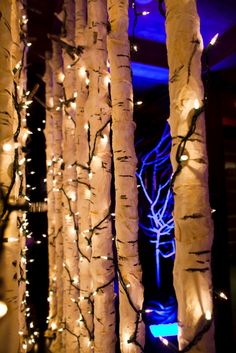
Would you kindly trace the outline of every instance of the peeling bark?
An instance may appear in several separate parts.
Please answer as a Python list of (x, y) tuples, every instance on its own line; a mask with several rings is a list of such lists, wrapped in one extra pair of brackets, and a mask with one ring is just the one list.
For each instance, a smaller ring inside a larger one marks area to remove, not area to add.
[[(166, 22), (168, 59), (170, 71), (169, 77), (170, 107), (170, 124), (172, 137), (174, 141), (171, 153), (171, 159), (174, 171), (179, 170), (174, 181), (174, 195), (175, 203), (174, 212), (176, 247), (176, 257), (174, 267), (174, 284), (178, 301), (179, 341), (179, 346), (181, 350), (193, 342), (196, 336), (200, 334), (200, 339), (194, 343), (189, 352), (214, 352), (214, 327), (207, 321), (205, 316), (207, 312), (212, 313), (212, 287), (210, 263), (211, 259), (211, 249), (213, 237), (213, 229), (208, 192), (208, 175), (204, 116), (201, 109), (203, 102), (203, 86), (201, 80), (201, 66), (202, 40), (199, 28), (199, 21), (195, 1), (166, 0)], [(181, 161), (177, 155), (180, 151), (179, 147), (182, 140), (193, 126), (195, 116), (197, 117), (195, 129), (185, 144), (181, 154), (187, 156), (187, 159)], [(201, 108), (194, 109), (194, 105), (197, 100)], [(204, 327), (208, 327), (205, 333)]]

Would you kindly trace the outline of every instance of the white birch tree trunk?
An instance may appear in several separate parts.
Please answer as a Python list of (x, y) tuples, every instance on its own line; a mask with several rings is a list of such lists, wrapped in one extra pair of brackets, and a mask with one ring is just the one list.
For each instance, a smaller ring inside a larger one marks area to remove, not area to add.
[[(15, 120), (14, 133), (17, 134), (18, 148), (17, 152), (18, 164), (16, 174), (16, 179), (14, 188), (15, 198), (14, 203), (23, 205), (27, 203), (26, 190), (26, 175), (25, 171), (26, 161), (24, 149), (28, 135), (27, 125), (26, 120), (27, 106), (22, 103), (31, 99), (26, 95), (27, 89), (26, 54), (27, 48), (24, 39), (26, 36), (27, 28), (25, 20), (27, 16), (22, 4), (19, 0), (17, 0), (12, 10), (14, 26), (12, 29), (12, 33), (14, 45), (13, 50), (13, 67), (20, 65), (14, 76), (14, 91), (15, 99), (18, 104), (18, 112), (15, 108)], [(18, 319), (20, 339), (20, 352), (24, 353), (32, 348), (32, 343), (29, 337), (29, 332), (27, 327), (26, 316), (28, 316), (28, 320), (32, 326), (34, 322), (30, 321), (31, 316), (29, 307), (27, 307), (26, 293), (27, 273), (26, 269), (27, 259), (27, 248), (26, 244), (27, 226), (27, 215), (26, 211), (20, 210), (17, 213), (17, 222), (15, 226), (17, 227), (17, 223), (20, 224), (19, 231), (19, 242), (18, 257), (19, 261), (18, 270)]]
[(56, 332), (56, 338), (50, 348), (54, 352), (63, 352), (64, 347), (63, 346), (61, 330), (63, 318), (63, 279), (62, 275), (63, 271), (63, 241), (62, 230), (63, 226), (62, 217), (62, 180), (63, 182), (62, 167), (63, 162), (62, 155), (62, 113), (61, 100), (63, 100), (63, 89), (62, 85), (64, 78), (62, 56), (62, 51), (60, 45), (56, 42), (52, 41), (53, 51), (52, 62), (53, 78), (54, 110), (53, 119), (54, 121), (54, 147), (53, 170), (54, 178), (53, 182), (54, 186), (53, 189), (55, 201), (55, 255), (56, 259), (55, 263), (56, 267), (56, 291), (57, 309), (56, 320), (52, 322), (51, 327)]
[(128, 38), (128, 0), (120, 2), (113, 0), (108, 0), (108, 11), (110, 26), (110, 32), (108, 35), (108, 56), (110, 61), (111, 79), (112, 117), (112, 125), (113, 137), (112, 144), (114, 157), (116, 200), (115, 218), (116, 234), (116, 242), (118, 258), (119, 288), (120, 334), (121, 353), (127, 352), (133, 353), (142, 351), (144, 346), (144, 326), (141, 313), (143, 302), (143, 288), (141, 282), (142, 274), (138, 252), (138, 235), (137, 184), (135, 175), (137, 162), (134, 147), (134, 131), (135, 125), (132, 118), (133, 108), (133, 102), (132, 87), (130, 71), (130, 48)]
[[(79, 352), (79, 311), (77, 303), (79, 295), (79, 256), (77, 244), (78, 233), (77, 200), (77, 182), (76, 159), (75, 129), (76, 119), (76, 70), (72, 59), (64, 49), (64, 70), (65, 76), (64, 85), (63, 126), (63, 158), (64, 162), (63, 183), (63, 228), (64, 250), (64, 283), (63, 306), (63, 312), (65, 327), (64, 339), (65, 341), (65, 352)], [(75, 2), (72, 0), (64, 0), (66, 38), (62, 38), (70, 45), (75, 46)]]
[(13, 10), (15, 5), (15, 1), (3, 0), (0, 4), (0, 99), (0, 185), (1, 189), (0, 198), (0, 229), (1, 233), (0, 266), (0, 276), (2, 281), (3, 291), (3, 301), (8, 305), (8, 313), (0, 320), (0, 352), (17, 353), (19, 347), (18, 322), (18, 290), (17, 275), (19, 242), (17, 225), (17, 212), (12, 212), (8, 217), (7, 204), (13, 195), (11, 193), (14, 183), (15, 172), (13, 166), (15, 158), (14, 141), (13, 142), (14, 109), (12, 96), (14, 88), (13, 85), (13, 65), (14, 61), (12, 57), (13, 45), (13, 39), (11, 31), (14, 19)]
[(90, 86), (88, 99), (90, 108), (89, 120), (90, 144), (89, 169), (91, 196), (91, 229), (89, 234), (90, 246), (92, 246), (91, 269), (91, 276), (93, 284), (94, 316), (94, 351), (97, 353), (110, 353), (115, 352), (116, 337), (115, 332), (115, 328), (114, 281), (115, 274), (112, 244), (112, 234), (110, 214), (111, 194), (111, 159), (110, 136), (110, 120), (111, 110), (109, 106), (108, 86), (109, 82), (109, 74), (107, 68), (107, 4), (106, 0), (99, 0), (88, 3), (88, 24), (89, 32), (93, 39), (92, 45), (89, 50), (90, 64)]
[(88, 122), (89, 113), (88, 90), (88, 71), (87, 30), (87, 1), (81, 0), (76, 0), (76, 46), (86, 46), (77, 65), (78, 74), (77, 79), (77, 106), (76, 129), (76, 143), (77, 165), (77, 177), (78, 181), (77, 196), (78, 198), (77, 207), (79, 227), (79, 235), (78, 244), (80, 260), (79, 261), (79, 276), (80, 296), (78, 301), (78, 305), (80, 313), (79, 320), (80, 333), (79, 344), (81, 352), (86, 353), (92, 351), (93, 331), (93, 309), (92, 284), (90, 268), (91, 258), (91, 248), (88, 243), (89, 231), (91, 227), (90, 210), (91, 194), (89, 178), (89, 152), (88, 131), (89, 127)]
[[(174, 267), (174, 284), (178, 303), (179, 341), (179, 346), (181, 350), (190, 344), (194, 343), (188, 352), (206, 352), (211, 353), (215, 352), (214, 341), (214, 327), (211, 323), (212, 311), (211, 250), (213, 235), (213, 229), (208, 192), (208, 164), (206, 148), (204, 116), (201, 109), (196, 109), (203, 106), (203, 86), (201, 80), (201, 55), (203, 46), (199, 28), (199, 21), (195, 0), (165, 0), (167, 17), (166, 22), (168, 60), (170, 72), (169, 77), (170, 107), (170, 125), (173, 142), (171, 156), (174, 173), (178, 167), (179, 173), (174, 175), (174, 198), (175, 202), (174, 211), (176, 250), (176, 257)], [(196, 120), (196, 128), (185, 143), (181, 142), (194, 124), (194, 116), (198, 116)], [(194, 342), (197, 335), (200, 339)]]

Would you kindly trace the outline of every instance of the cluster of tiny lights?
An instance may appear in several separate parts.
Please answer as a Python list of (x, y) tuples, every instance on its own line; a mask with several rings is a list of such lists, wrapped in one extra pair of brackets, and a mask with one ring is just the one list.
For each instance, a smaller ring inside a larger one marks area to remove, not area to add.
[[(39, 335), (39, 331), (35, 331), (22, 343), (22, 347), (26, 352), (29, 347), (28, 345), (35, 343), (35, 338)], [(28, 224), (26, 213), (24, 213), (24, 220), (22, 223), (20, 231), (28, 238), (32, 238), (27, 228)], [(23, 97), (22, 104), (22, 109), (27, 110), (32, 103), (32, 99), (28, 99), (30, 93), (28, 90)], [(90, 82), (87, 71), (85, 67), (81, 67), (79, 70), (80, 77), (84, 78), (87, 86)], [(14, 148), (18, 148), (20, 144), (6, 143), (2, 147), (4, 152), (11, 152)], [(0, 301), (0, 318), (7, 314), (7, 306), (4, 302)], [(27, 263), (26, 254), (28, 249), (25, 246), (22, 251), (21, 262), (25, 267)], [(132, 5), (135, 10), (135, 16), (145, 16), (150, 13), (147, 11), (137, 12), (135, 3), (133, 0)], [(25, 299), (21, 302), (25, 307), (25, 313), (26, 317), (30, 317), (30, 309), (27, 305), (27, 301)], [(105, 134), (101, 134), (100, 138), (102, 144), (108, 144), (109, 137)], [(99, 166), (100, 166), (101, 159), (99, 156), (93, 155), (91, 161)], [(18, 165), (22, 167), (31, 160), (24, 157), (18, 161)], [(51, 329), (62, 332), (63, 328), (58, 328), (57, 322), (51, 322)], [(63, 83), (66, 75), (61, 71), (57, 77), (58, 82)], [(205, 314), (206, 320), (212, 320), (212, 314), (210, 310), (207, 310)], [(62, 163), (63, 159), (48, 161), (48, 165), (49, 167), (58, 162)], [(9, 237), (7, 242), (12, 243), (19, 241), (19, 239), (15, 237)], [(48, 108), (54, 108), (54, 101), (52, 96), (48, 103)], [(76, 200), (76, 193), (71, 193), (69, 196), (70, 201), (75, 202)], [(197, 110), (200, 108), (200, 102), (196, 99), (194, 102), (194, 109)], [(165, 346), (168, 346), (169, 341), (162, 337), (158, 337)], [(185, 154), (181, 154), (180, 162), (186, 161), (189, 157)], [(110, 82), (110, 77), (108, 74), (104, 79), (104, 83), (108, 86)], [(74, 110), (76, 109), (76, 101), (70, 101), (70, 108)], [(87, 198), (91, 199), (91, 190), (89, 187), (85, 192)], [(129, 336), (125, 335), (124, 342), (128, 344), (132, 343)], [(210, 42), (210, 45), (214, 45), (218, 37), (217, 33)], [(94, 230), (88, 229), (83, 232), (83, 237), (85, 237)], [(78, 277), (73, 277), (71, 280), (74, 285), (79, 283)], [(221, 291), (218, 296), (226, 300), (229, 298)], [(27, 24), (28, 20), (25, 14), (22, 18), (22, 23)], [(54, 294), (52, 290), (49, 293), (48, 301), (50, 302)], [(22, 61), (16, 64), (15, 69), (19, 70), (22, 65)], [(99, 292), (99, 288), (91, 293), (92, 296), (96, 296)], [(64, 217), (69, 221), (74, 215), (69, 214)], [(110, 260), (108, 256), (99, 256), (100, 259), (105, 260)], [(88, 346), (93, 347), (93, 340), (88, 339)], [(54, 178), (55, 187), (52, 191), (61, 191), (56, 186), (56, 181)], [(35, 329), (32, 320), (29, 325), (30, 329)], [(138, 51), (137, 45), (133, 43), (133, 50)], [(141, 101), (137, 101), (135, 105), (139, 106), (144, 103)], [(30, 198), (26, 195), (23, 197), (30, 203)], [(126, 289), (131, 287), (130, 283), (126, 283), (125, 285)], [(25, 290), (25, 297), (29, 297), (29, 291)], [(84, 125), (85, 130), (89, 130), (89, 124)], [(90, 180), (93, 174), (90, 170), (88, 174)], [(19, 336), (24, 336), (24, 331), (19, 331)], [(25, 46), (30, 47), (33, 43), (27, 42)], [(151, 313), (152, 309), (146, 309), (145, 313)], [(36, 187), (31, 187), (28, 183), (27, 187), (31, 188), (31, 190), (35, 190)], [(71, 302), (78, 303), (76, 299), (71, 298)], [(88, 299), (80, 295), (79, 300)], [(37, 240), (35, 244), (41, 244), (41, 240)], [(37, 131), (41, 132), (43, 130), (38, 126)], [(62, 106), (58, 106), (55, 110), (60, 110)], [(33, 133), (26, 130), (26, 135)], [(31, 170), (30, 174), (34, 175), (35, 171)], [(74, 98), (77, 98), (77, 92), (74, 93)], [(32, 262), (35, 260), (30, 258), (28, 262)], [(83, 317), (81, 316), (79, 321), (84, 321)], [(115, 213), (110, 213), (111, 216), (115, 217)], [(43, 239), (47, 237), (45, 234), (42, 234)], [(70, 69), (72, 66), (68, 64), (67, 68)], [(66, 167), (68, 168), (72, 168), (72, 164)], [(81, 256), (80, 261), (86, 258)], [(62, 264), (65, 269), (67, 264)], [(29, 284), (27, 279), (25, 284)], [(48, 317), (47, 322), (51, 319)], [(25, 115), (29, 116), (29, 112)], [(68, 119), (72, 119), (70, 115)], [(61, 175), (60, 171), (57, 175)], [(67, 181), (74, 181), (71, 179)]]

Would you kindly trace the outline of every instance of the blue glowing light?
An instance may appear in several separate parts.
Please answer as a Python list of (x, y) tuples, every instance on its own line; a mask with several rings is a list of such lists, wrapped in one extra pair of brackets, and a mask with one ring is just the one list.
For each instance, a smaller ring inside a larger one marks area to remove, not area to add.
[[(141, 221), (140, 226), (146, 236), (150, 237), (150, 242), (155, 244), (156, 254), (156, 282), (158, 287), (161, 287), (160, 268), (160, 257), (169, 258), (175, 254), (175, 244), (173, 234), (174, 222), (172, 214), (173, 200), (173, 193), (170, 186), (170, 181), (172, 170), (170, 159), (171, 138), (170, 137), (169, 125), (166, 122), (166, 125), (162, 137), (155, 147), (148, 153), (141, 158), (140, 167), (137, 173), (137, 177), (143, 193), (149, 205), (149, 212), (145, 221), (145, 224)], [(148, 185), (148, 175), (151, 176), (151, 189)], [(159, 174), (161, 177), (157, 178)]]
[(151, 325), (150, 326), (150, 330), (153, 336), (156, 337), (160, 337), (177, 336), (178, 334), (178, 324), (176, 323), (171, 323), (169, 324)]

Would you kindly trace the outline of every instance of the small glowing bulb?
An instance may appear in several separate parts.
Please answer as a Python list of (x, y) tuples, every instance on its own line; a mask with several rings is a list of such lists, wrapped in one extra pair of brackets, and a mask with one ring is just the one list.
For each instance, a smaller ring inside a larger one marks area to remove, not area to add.
[(8, 152), (12, 150), (12, 144), (8, 143), (5, 143), (3, 146), (3, 150), (4, 152)]
[(215, 33), (215, 36), (211, 39), (210, 44), (212, 46), (214, 46), (218, 38), (219, 34), (218, 32), (216, 35)]
[(107, 87), (110, 82), (110, 76), (108, 75), (106, 75), (104, 79), (104, 82)]
[(146, 308), (145, 313), (150, 313), (154, 310), (148, 309), (147, 309)]
[(200, 108), (200, 104), (198, 99), (195, 99), (194, 104), (194, 109), (199, 109)]
[(23, 165), (26, 159), (25, 158), (21, 158), (23, 159), (19, 160), (18, 164), (21, 165)]
[(143, 103), (143, 101), (137, 101), (135, 104), (138, 106), (142, 105)]
[(143, 11), (142, 14), (144, 16), (148, 15), (149, 14), (151, 13), (148, 11)]
[(181, 154), (180, 161), (184, 161), (188, 160), (188, 156), (186, 155), (182, 155)]
[(81, 67), (79, 70), (79, 74), (82, 78), (85, 77), (86, 77), (86, 71), (85, 67)]
[[(15, 65), (15, 69), (18, 70), (21, 66), (21, 61), (20, 61)], [(20, 85), (19, 88), (20, 90)]]
[(159, 338), (164, 345), (168, 346), (169, 343), (168, 340), (162, 337), (159, 337)]
[(65, 77), (64, 73), (63, 72), (59, 72), (61, 73), (58, 73), (57, 78), (58, 82), (61, 83), (64, 81)]
[(13, 243), (18, 241), (18, 238), (14, 237), (9, 237), (8, 240), (9, 243)]
[(51, 325), (52, 330), (56, 330), (57, 329), (57, 325), (54, 321)]
[(136, 53), (138, 50), (138, 46), (137, 45), (133, 45), (133, 49)]
[(222, 299), (227, 300), (228, 300), (228, 298), (222, 291), (219, 295)]
[(212, 316), (210, 310), (207, 310), (205, 314), (206, 321), (207, 320), (211, 320)]
[(4, 317), (6, 314), (8, 310), (7, 305), (2, 301), (0, 301), (0, 318)]
[(24, 343), (23, 342), (22, 347), (25, 351), (26, 350), (28, 346), (26, 345), (28, 344)]
[(27, 43), (27, 47), (29, 47), (33, 45), (31, 44), (33, 43), (29, 42)]
[(76, 108), (76, 102), (71, 102), (70, 105), (71, 108), (75, 110)]
[(101, 259), (107, 260), (109, 258), (106, 256), (101, 256)]
[(73, 282), (74, 284), (78, 284), (79, 282), (77, 277), (75, 277), (74, 279), (73, 277)]

